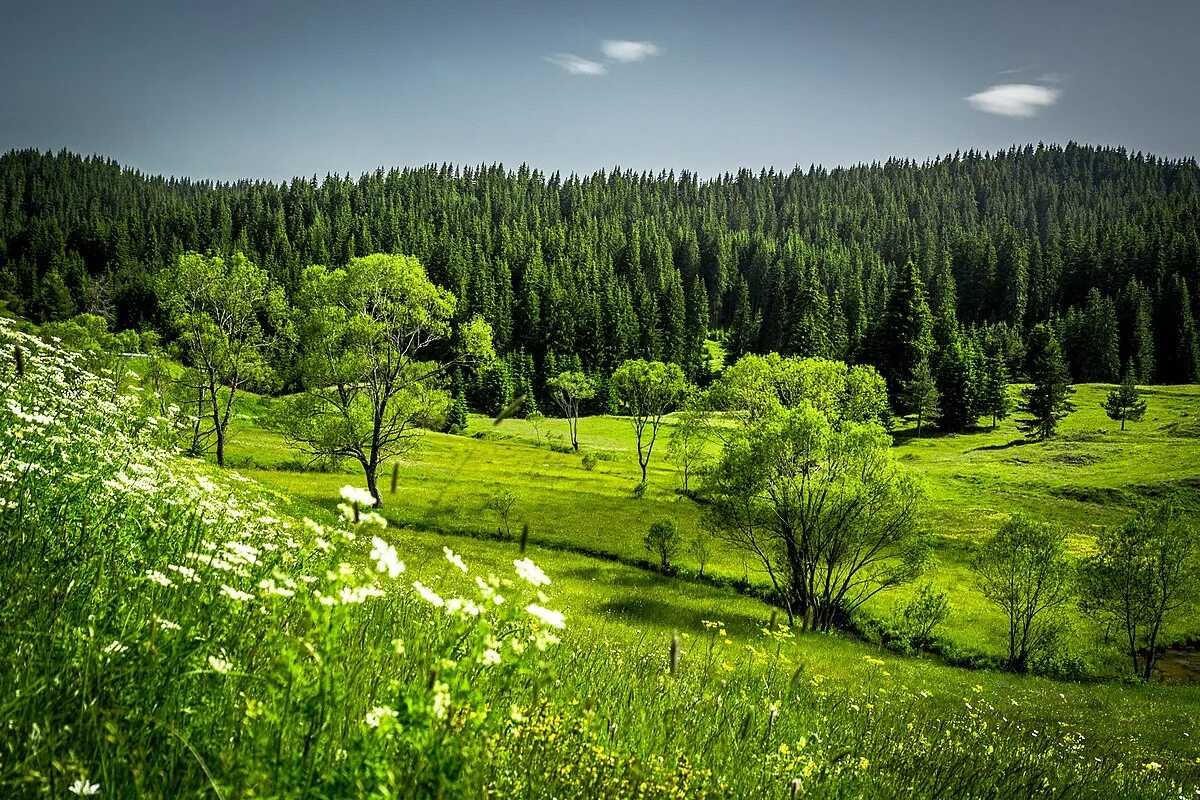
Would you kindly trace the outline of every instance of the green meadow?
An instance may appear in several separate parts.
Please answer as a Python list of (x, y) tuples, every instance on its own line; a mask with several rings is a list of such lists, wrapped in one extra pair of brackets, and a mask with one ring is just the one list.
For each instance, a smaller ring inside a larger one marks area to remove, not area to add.
[[(1078, 385), (1074, 398), (1076, 410), (1065, 419), (1059, 436), (1046, 442), (1031, 442), (1018, 431), (1014, 417), (963, 435), (943, 435), (927, 429), (919, 439), (911, 426), (895, 429), (894, 456), (920, 478), (925, 495), (922, 520), (934, 537), (936, 562), (923, 579), (951, 593), (951, 612), (941, 636), (969, 652), (1000, 658), (1006, 642), (1006, 619), (978, 593), (969, 564), (977, 545), (1013, 513), (1065, 525), (1073, 554), (1091, 553), (1098, 530), (1126, 519), (1141, 502), (1172, 490), (1194, 499), (1200, 489), (1200, 388), (1189, 386), (1147, 388), (1147, 418), (1120, 431), (1099, 406), (1111, 386)], [(651, 463), (648, 489), (640, 499), (633, 495), (640, 478), (630, 420), (614, 416), (587, 417), (579, 423), (581, 453), (568, 452), (566, 421), (509, 419), (498, 425), (485, 416), (473, 415), (463, 435), (428, 433), (396, 467), (396, 493), (386, 486), (383, 513), (395, 526), (452, 538), (502, 538), (503, 522), (487, 505), (496, 493), (506, 489), (517, 496), (508, 525), (513, 536), (527, 523), (531, 541), (547, 550), (614, 558), (631, 565), (652, 566), (642, 539), (651, 521), (675, 519), (686, 540), (700, 527), (701, 506), (680, 493), (681, 479), (666, 450), (674, 418), (666, 418)], [(349, 462), (340, 473), (296, 471), (303, 457), (278, 434), (252, 424), (266, 401), (246, 401), (247, 420), (230, 445), (231, 461), (256, 481), (331, 508), (341, 485), (362, 482)], [(1086, 661), (1088, 673), (1111, 678), (1126, 668), (1118, 647), (1103, 645), (1104, 630), (1072, 608), (1071, 651)], [(716, 539), (705, 573), (766, 588), (767, 578), (745, 554)], [(914, 591), (914, 584), (873, 598), (866, 614), (884, 619)], [(1200, 636), (1200, 614), (1189, 614), (1167, 631), (1167, 641), (1184, 641)], [(685, 552), (678, 564), (694, 572), (700, 566)], [(583, 452), (600, 456), (592, 470), (583, 467)], [(672, 619), (668, 604), (658, 607), (665, 625)]]

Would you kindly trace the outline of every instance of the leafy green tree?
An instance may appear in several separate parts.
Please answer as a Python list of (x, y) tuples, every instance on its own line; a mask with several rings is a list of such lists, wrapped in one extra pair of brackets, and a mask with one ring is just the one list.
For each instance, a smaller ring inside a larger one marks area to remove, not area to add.
[(1137, 422), (1143, 418), (1146, 410), (1146, 403), (1134, 380), (1131, 367), (1127, 367), (1124, 379), (1117, 388), (1109, 392), (1105, 400), (1101, 405), (1110, 419), (1121, 422), (1121, 429), (1123, 432), (1127, 421)]
[(381, 502), (377, 479), (379, 466), (387, 459), (410, 451), (426, 428), (440, 428), (451, 402), (444, 378), (452, 367), (494, 359), (490, 327), (477, 317), (461, 325), (454, 351), (435, 361), (438, 344), (451, 338), (455, 299), (451, 293), (432, 284), (417, 258), (381, 254), (351, 259), (344, 268), (311, 267), (305, 270), (297, 303), (301, 337), (299, 376), (305, 391), (293, 400), (283, 422), (287, 435), (313, 455), (332, 459), (353, 458), (362, 467), (370, 494)]
[[(891, 420), (885, 383), (873, 367), (862, 365), (849, 366), (843, 362), (819, 358), (783, 357), (775, 352), (763, 356), (751, 354), (744, 356), (723, 372), (721, 377), (708, 392), (708, 400), (716, 408), (748, 417), (753, 421), (781, 408), (795, 408), (806, 399), (835, 423), (876, 421), (886, 428)], [(717, 425), (712, 432), (718, 436), (724, 429)]]
[(1009, 520), (982, 547), (973, 564), (980, 589), (986, 598), (1004, 612), (1008, 620), (1008, 666), (1016, 670), (1026, 670), (1031, 657), (1051, 645), (1057, 634), (1052, 612), (1071, 601), (1073, 567), (1065, 554), (1066, 532), (1058, 526), (1037, 523), (1018, 515)]
[(637, 442), (637, 451), (643, 485), (647, 480), (647, 469), (663, 418), (667, 413), (681, 404), (688, 394), (690, 386), (678, 365), (638, 359), (625, 361), (610, 378), (610, 392), (617, 406), (630, 416), (634, 426)]
[(1010, 381), (1007, 364), (998, 351), (987, 358), (980, 398), (980, 410), (983, 414), (992, 416), (991, 428), (995, 428), (998, 421), (1006, 419), (1013, 409), (1013, 400), (1010, 389)]
[(584, 373), (577, 371), (566, 371), (559, 374), (547, 381), (546, 386), (554, 401), (562, 411), (568, 423), (571, 444), (575, 451), (579, 451), (578, 432), (578, 422), (582, 403), (595, 397), (595, 385)]
[(904, 403), (916, 416), (916, 436), (921, 437), (923, 424), (935, 422), (940, 412), (939, 395), (937, 385), (927, 359), (924, 359), (918, 363), (911, 380), (904, 387)]
[(1200, 532), (1194, 522), (1183, 514), (1178, 502), (1170, 499), (1145, 507), (1133, 520), (1105, 531), (1099, 537), (1098, 552), (1086, 561), (1082, 570), (1083, 608), (1116, 625), (1124, 635), (1134, 672), (1147, 681), (1151, 678), (1157, 654), (1158, 641), (1164, 622), (1182, 609), (1200, 590)]
[(212, 423), (217, 463), (223, 467), (230, 424), (235, 415), (237, 397), (241, 391), (269, 389), (278, 384), (277, 375), (271, 365), (271, 355), (290, 341), (291, 328), (287, 318), (287, 306), (282, 290), (271, 281), (268, 275), (239, 252), (228, 258), (190, 253), (183, 255), (162, 273), (158, 282), (159, 302), (179, 342), (186, 364), (195, 369), (198, 412)]
[(927, 556), (928, 539), (915, 518), (921, 493), (914, 479), (895, 464), (890, 453), (891, 438), (877, 422), (834, 421), (809, 400), (802, 400), (796, 408), (778, 407), (737, 427), (705, 482), (706, 515), (720, 538), (759, 561), (792, 620), (799, 616), (810, 627), (828, 631), (874, 595), (912, 580), (920, 571)]
[(679, 413), (669, 436), (667, 455), (678, 469), (684, 494), (690, 494), (690, 479), (707, 464), (708, 449), (712, 436), (710, 415), (702, 410), (691, 408)]
[(1019, 423), (1029, 437), (1044, 440), (1053, 435), (1059, 422), (1075, 408), (1070, 400), (1073, 390), (1066, 364), (1063, 359), (1057, 336), (1048, 324), (1042, 323), (1035, 327), (1030, 337), (1028, 356), (1029, 360), (1029, 375), (1032, 385), (1023, 390), (1024, 408), (1029, 417)]

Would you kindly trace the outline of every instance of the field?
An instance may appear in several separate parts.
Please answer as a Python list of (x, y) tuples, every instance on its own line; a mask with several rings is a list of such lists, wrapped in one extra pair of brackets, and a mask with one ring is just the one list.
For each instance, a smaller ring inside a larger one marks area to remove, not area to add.
[[(581, 425), (584, 451), (605, 453), (592, 470), (559, 445), (560, 425), (472, 418), (467, 436), (429, 434), (400, 467), (382, 514), (351, 523), (354, 473), (304, 472), (286, 442), (253, 424), (266, 402), (248, 397), (230, 471), (179, 455), (164, 420), (142, 420), (137, 401), (76, 370), (70, 355), (0, 328), (0, 348), (29, 347), (19, 374), (2, 372), (0, 484), (7, 511), (0, 519), (5, 595), (0, 629), (8, 645), (0, 675), (0, 796), (84, 795), (169, 797), (540, 797), (551, 796), (728, 797), (1194, 797), (1200, 794), (1200, 686), (1063, 680), (949, 666), (935, 656), (907, 657), (841, 634), (796, 633), (767, 603), (687, 572), (673, 577), (649, 568), (639, 539), (649, 520), (672, 515), (689, 531), (698, 523), (694, 501), (675, 493), (677, 475), (660, 459), (644, 496), (637, 499), (629, 424), (618, 418), (587, 418)], [(1053, 498), (1059, 518), (1103, 525), (1169, 481), (1186, 485), (1196, 393), (1171, 389), (1157, 394), (1157, 417), (1124, 434), (1096, 432), (1098, 419), (1084, 408), (1062, 439), (1048, 445), (1012, 445), (1013, 430), (916, 441), (899, 432), (896, 454), (924, 474), (942, 562), (932, 577), (953, 590), (956, 615), (947, 636), (994, 650), (999, 645), (976, 622), (995, 624), (964, 575), (966, 554), (1006, 508)], [(530, 524), (528, 547), (498, 532), (487, 500), (501, 487), (520, 494), (511, 527)], [(760, 579), (728, 548), (708, 566), (718, 577)], [(1155, 461), (1160, 485), (1132, 482), (1132, 458)], [(1124, 509), (1104, 515), (1090, 511), (1120, 499)], [(1073, 547), (1085, 551), (1091, 527), (1081, 527)], [(1081, 386), (1080, 405), (1103, 390)], [(991, 475), (979, 490), (964, 478)], [(1062, 497), (1064, 486), (1083, 487), (1079, 496)], [(962, 514), (938, 506), (970, 503)]]
[[(1058, 522), (1068, 528), (1073, 553), (1089, 553), (1097, 530), (1126, 518), (1139, 502), (1173, 489), (1194, 499), (1200, 489), (1200, 391), (1195, 387), (1156, 387), (1147, 390), (1148, 416), (1122, 433), (1099, 407), (1110, 386), (1080, 385), (1074, 398), (1078, 409), (1065, 420), (1060, 437), (1044, 443), (1031, 443), (1019, 433), (1014, 418), (966, 435), (946, 436), (927, 432), (918, 440), (910, 427), (895, 430), (895, 456), (921, 477), (926, 495), (923, 520), (935, 536), (937, 564), (925, 578), (952, 593), (952, 610), (943, 635), (958, 647), (999, 658), (1005, 643), (1005, 620), (977, 591), (968, 565), (975, 546), (1012, 513)], [(585, 469), (578, 454), (564, 451), (566, 422), (554, 418), (534, 424), (513, 418), (496, 427), (487, 417), (474, 415), (464, 436), (431, 433), (399, 464), (396, 495), (386, 495), (383, 512), (397, 527), (454, 537), (495, 537), (502, 523), (487, 503), (502, 488), (517, 495), (509, 527), (514, 533), (528, 523), (531, 541), (547, 549), (616, 558), (626, 564), (647, 566), (650, 557), (641, 541), (649, 523), (659, 518), (674, 518), (687, 538), (696, 532), (701, 507), (678, 492), (681, 480), (664, 447), (674, 420), (667, 418), (651, 464), (648, 492), (638, 500), (632, 493), (640, 479), (629, 420), (610, 416), (584, 418), (580, 423), (581, 451), (601, 456), (593, 470)], [(347, 464), (345, 474), (290, 471), (299, 456), (280, 436), (249, 424), (234, 439), (230, 457), (245, 473), (270, 486), (331, 508), (339, 486), (361, 480)], [(1126, 668), (1116, 647), (1096, 647), (1104, 633), (1090, 620), (1075, 613), (1071, 650), (1086, 660), (1089, 673), (1112, 676)], [(705, 573), (765, 586), (767, 578), (742, 553), (714, 540), (714, 553)], [(867, 613), (885, 618), (911, 588), (873, 599)], [(1168, 642), (1200, 636), (1200, 613), (1167, 631)], [(693, 571), (699, 566), (686, 554), (679, 563)], [(260, 410), (252, 400), (245, 408), (250, 417)], [(670, 603), (657, 612), (671, 619)], [(610, 611), (618, 617), (623, 606), (617, 602)]]

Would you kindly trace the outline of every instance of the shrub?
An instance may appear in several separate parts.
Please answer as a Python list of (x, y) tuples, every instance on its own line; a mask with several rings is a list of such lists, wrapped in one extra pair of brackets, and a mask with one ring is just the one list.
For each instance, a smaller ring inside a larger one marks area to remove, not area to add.
[(594, 452), (587, 452), (582, 457), (582, 464), (585, 469), (589, 471), (594, 470), (600, 460)]
[(902, 609), (898, 626), (900, 634), (909, 647), (915, 650), (927, 650), (934, 640), (934, 630), (946, 620), (950, 611), (950, 604), (946, 593), (936, 591), (931, 583), (923, 583), (916, 593)]
[(643, 542), (647, 550), (659, 560), (661, 569), (665, 572), (670, 572), (672, 563), (681, 549), (681, 539), (676, 522), (671, 519), (664, 519), (651, 524)]

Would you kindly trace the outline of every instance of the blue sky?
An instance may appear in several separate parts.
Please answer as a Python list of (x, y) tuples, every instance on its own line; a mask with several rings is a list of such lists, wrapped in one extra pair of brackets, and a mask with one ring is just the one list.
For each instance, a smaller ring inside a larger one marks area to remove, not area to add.
[(1083, 141), (1178, 157), (1200, 152), (1200, 1), (1129, 2), (842, 0), (775, 2), (566, 2), (270, 2), (201, 1), (11, 3), (0, 26), (0, 149), (31, 147), (104, 153), (147, 172), (224, 179), (341, 173), (434, 162), (528, 164), (542, 169), (586, 172), (618, 165), (639, 170), (692, 169), (706, 176), (743, 167), (849, 164), (898, 156), (922, 158), (969, 148), (995, 150), (1015, 143)]

